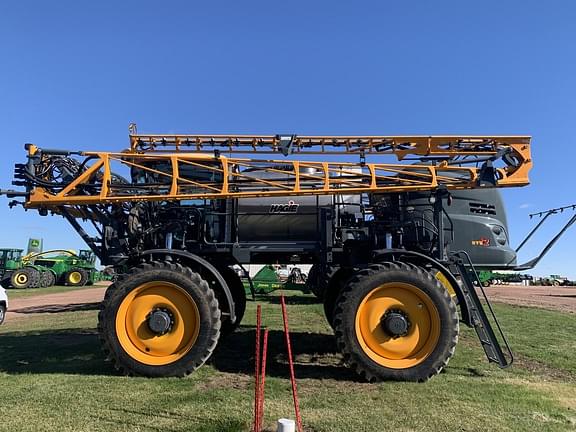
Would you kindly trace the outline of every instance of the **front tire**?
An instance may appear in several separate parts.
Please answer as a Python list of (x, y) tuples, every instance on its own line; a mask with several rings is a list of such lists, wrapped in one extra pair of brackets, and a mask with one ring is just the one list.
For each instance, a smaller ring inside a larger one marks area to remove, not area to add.
[(216, 346), (220, 335), (221, 313), (214, 291), (209, 287), (208, 283), (190, 269), (178, 264), (163, 262), (152, 262), (135, 267), (124, 277), (108, 288), (99, 316), (99, 323), (98, 327), (103, 350), (114, 363), (116, 368), (125, 374), (153, 377), (185, 376), (198, 368), (208, 360)]
[(21, 289), (34, 288), (40, 286), (40, 272), (32, 267), (24, 267), (24, 268), (14, 271), (11, 276), (11, 284), (14, 288)]
[(6, 307), (4, 304), (0, 304), (0, 326), (4, 322), (6, 314)]
[(360, 375), (370, 382), (385, 380), (424, 381), (437, 374), (446, 366), (454, 353), (459, 331), (459, 322), (456, 307), (449, 293), (430, 273), (419, 267), (400, 263), (382, 263), (361, 271), (349, 280), (337, 300), (334, 319), (335, 332), (338, 346), (344, 356), (345, 361)]

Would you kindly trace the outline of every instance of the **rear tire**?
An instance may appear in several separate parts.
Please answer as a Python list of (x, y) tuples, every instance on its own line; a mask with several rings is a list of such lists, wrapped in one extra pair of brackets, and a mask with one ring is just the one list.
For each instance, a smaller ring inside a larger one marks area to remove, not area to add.
[(336, 272), (334, 273), (329, 281), (327, 289), (324, 297), (323, 304), (324, 314), (329, 325), (334, 329), (334, 313), (338, 297), (344, 286), (348, 280), (354, 274), (355, 270), (351, 268), (341, 268)]
[(454, 353), (459, 331), (459, 322), (455, 304), (446, 289), (428, 272), (419, 267), (407, 264), (382, 263), (361, 271), (349, 280), (338, 298), (334, 320), (336, 340), (346, 362), (360, 375), (370, 382), (386, 380), (425, 381), (437, 374), (446, 366)]
[(88, 278), (88, 272), (81, 268), (73, 268), (65, 274), (65, 281), (66, 285), (71, 286), (83, 286), (87, 284)]
[[(222, 336), (226, 336), (234, 332), (240, 325), (245, 313), (247, 301), (244, 286), (241, 279), (231, 268), (226, 266), (227, 267), (219, 267), (218, 270), (228, 285), (234, 302), (236, 319), (235, 324), (232, 324), (229, 318), (222, 319), (222, 323), (221, 332)], [(224, 293), (222, 291), (222, 297), (219, 301), (219, 304), (224, 305), (226, 300), (224, 297)]]
[(11, 276), (11, 284), (14, 288), (21, 289), (34, 288), (40, 286), (40, 272), (34, 268), (30, 267), (24, 267), (24, 268), (14, 271)]
[[(201, 366), (209, 359), (217, 344), (220, 335), (221, 321), (221, 314), (215, 294), (206, 281), (190, 269), (179, 264), (164, 262), (153, 262), (139, 265), (108, 288), (100, 310), (98, 328), (103, 350), (114, 363), (115, 367), (124, 374), (154, 377), (180, 377), (189, 374)], [(159, 328), (156, 323), (165, 324), (165, 328)], [(152, 319), (158, 314), (159, 321)]]
[(4, 322), (6, 314), (6, 307), (4, 304), (0, 304), (0, 326)]
[(315, 264), (311, 267), (306, 280), (306, 285), (307, 289), (313, 293), (319, 300), (324, 301), (327, 290), (331, 279), (334, 275), (339, 269), (339, 267), (333, 266), (327, 266), (325, 272), (322, 272), (322, 266)]

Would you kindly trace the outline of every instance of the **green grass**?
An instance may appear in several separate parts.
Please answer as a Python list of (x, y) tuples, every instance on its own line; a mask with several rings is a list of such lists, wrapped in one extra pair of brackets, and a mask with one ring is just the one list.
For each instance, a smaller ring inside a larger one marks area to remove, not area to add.
[(27, 298), (41, 295), (50, 294), (73, 291), (81, 289), (92, 288), (96, 286), (75, 287), (71, 286), (65, 286), (55, 285), (50, 287), (44, 288), (13, 289), (13, 288), (8, 289), (7, 291), (9, 299)]
[[(463, 328), (457, 352), (445, 372), (425, 384), (403, 383), (365, 384), (344, 367), (323, 317), (322, 307), (305, 297), (289, 297), (289, 312), (302, 412), (306, 431), (562, 431), (576, 429), (576, 320), (573, 315), (527, 308), (495, 305), (503, 326), (507, 332), (518, 359), (514, 367), (504, 371), (486, 363), (472, 330)], [(118, 376), (100, 353), (95, 330), (97, 310), (86, 310), (47, 314), (6, 323), (0, 331), (0, 430), (13, 431), (244, 431), (250, 430), (253, 391), (252, 382), (255, 303), (249, 302), (246, 318), (240, 330), (222, 341), (211, 362), (187, 379), (159, 379), (129, 378)], [(275, 419), (294, 416), (282, 333), (280, 309), (276, 297), (262, 300), (264, 321), (271, 331), (267, 381), (265, 425), (269, 431), (275, 430)]]

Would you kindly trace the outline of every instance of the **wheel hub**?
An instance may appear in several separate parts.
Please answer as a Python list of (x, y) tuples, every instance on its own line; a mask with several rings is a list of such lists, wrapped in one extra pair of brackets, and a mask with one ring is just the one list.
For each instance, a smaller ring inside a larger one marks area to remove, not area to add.
[(392, 309), (387, 311), (381, 320), (381, 324), (383, 329), (385, 333), (394, 338), (405, 336), (408, 334), (411, 324), (409, 320), (407, 315), (401, 310)]
[(167, 333), (173, 328), (174, 322), (174, 317), (171, 311), (165, 308), (156, 308), (148, 315), (147, 319), (147, 323), (149, 328), (154, 334), (159, 335), (163, 335)]

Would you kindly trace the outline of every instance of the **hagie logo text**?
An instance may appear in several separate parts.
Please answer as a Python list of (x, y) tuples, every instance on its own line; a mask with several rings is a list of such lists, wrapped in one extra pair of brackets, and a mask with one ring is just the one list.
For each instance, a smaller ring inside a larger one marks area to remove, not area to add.
[(300, 204), (295, 203), (295, 202), (291, 200), (286, 204), (271, 204), (270, 208), (269, 213), (273, 214), (292, 213), (297, 213)]

